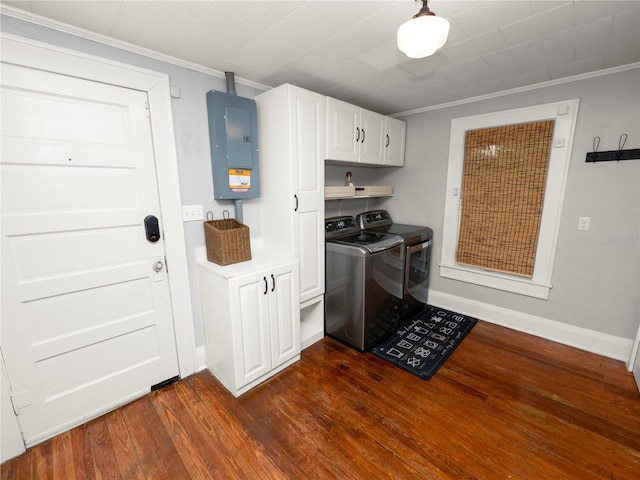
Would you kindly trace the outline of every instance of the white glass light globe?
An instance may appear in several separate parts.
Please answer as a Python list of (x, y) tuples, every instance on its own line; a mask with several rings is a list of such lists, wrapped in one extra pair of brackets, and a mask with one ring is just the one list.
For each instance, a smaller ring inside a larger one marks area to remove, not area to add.
[(449, 22), (444, 18), (431, 15), (423, 15), (409, 20), (400, 26), (397, 32), (397, 42), (399, 50), (403, 52), (410, 58), (422, 58), (433, 54), (446, 43), (450, 26)]

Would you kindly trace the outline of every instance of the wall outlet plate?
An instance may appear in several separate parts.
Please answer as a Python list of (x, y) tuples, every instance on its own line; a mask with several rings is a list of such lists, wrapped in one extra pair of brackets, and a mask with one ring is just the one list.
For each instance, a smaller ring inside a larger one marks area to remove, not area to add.
[(583, 231), (588, 231), (590, 226), (590, 217), (579, 217), (578, 225), (577, 229)]

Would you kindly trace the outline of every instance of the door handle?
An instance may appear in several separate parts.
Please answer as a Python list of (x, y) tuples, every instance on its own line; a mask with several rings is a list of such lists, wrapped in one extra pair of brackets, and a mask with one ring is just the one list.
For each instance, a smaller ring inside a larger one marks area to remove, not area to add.
[(265, 295), (267, 295), (268, 291), (268, 282), (266, 277), (263, 277), (263, 278), (265, 285), (265, 289), (263, 293)]
[(365, 131), (366, 130), (362, 129), (362, 138), (361, 143), (364, 143), (365, 139)]
[(152, 271), (151, 277), (153, 282), (160, 282), (164, 280), (164, 273), (166, 270), (165, 264), (166, 262), (165, 258), (161, 256), (151, 256), (151, 263)]
[(160, 232), (159, 225), (157, 217), (152, 215), (148, 215), (150, 216), (145, 217), (144, 222), (146, 237), (148, 241), (153, 243), (157, 242), (160, 238)]
[(386, 136), (386, 145), (384, 146), (388, 147), (390, 142), (390, 138), (388, 134)]
[(271, 292), (272, 290), (272, 293), (275, 289), (275, 279), (273, 274), (271, 274), (272, 284)]
[(357, 132), (356, 142), (358, 142), (360, 139), (360, 128), (358, 127), (356, 128)]
[(294, 212), (297, 212), (299, 206), (299, 202), (298, 199), (297, 194), (294, 194), (295, 201), (295, 205)]

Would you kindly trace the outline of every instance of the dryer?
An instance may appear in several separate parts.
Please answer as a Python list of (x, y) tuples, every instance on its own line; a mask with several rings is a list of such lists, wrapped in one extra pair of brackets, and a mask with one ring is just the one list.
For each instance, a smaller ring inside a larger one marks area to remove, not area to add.
[(408, 319), (424, 308), (428, 301), (428, 294), (430, 259), (433, 233), (431, 228), (424, 226), (394, 223), (387, 210), (371, 210), (357, 215), (356, 222), (362, 230), (381, 233), (399, 235), (403, 240), (402, 254), (403, 272), (403, 299), (401, 313), (402, 319)]

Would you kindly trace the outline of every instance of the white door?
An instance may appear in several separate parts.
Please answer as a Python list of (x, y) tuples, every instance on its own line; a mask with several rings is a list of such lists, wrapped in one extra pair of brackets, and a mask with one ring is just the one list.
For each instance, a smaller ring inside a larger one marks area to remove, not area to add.
[(231, 311), (237, 312), (237, 318), (233, 318), (233, 335), (232, 339), (236, 381), (236, 388), (240, 388), (259, 378), (271, 370), (271, 353), (269, 315), (269, 280), (266, 271), (234, 278), (229, 281)]
[(638, 330), (632, 349), (632, 352), (629, 360), (627, 365), (629, 369), (633, 373), (637, 386), (640, 391), (640, 324)]
[(378, 113), (363, 109), (361, 109), (360, 114), (361, 142), (359, 163), (373, 165), (383, 165), (384, 150), (385, 117)]
[(148, 392), (150, 386), (178, 374), (178, 367), (169, 289), (165, 276), (163, 239), (153, 243), (146, 240), (143, 219), (152, 214), (161, 221), (150, 127), (146, 109), (147, 93), (32, 69), (2, 64), (2, 147), (1, 170), (2, 202), (2, 348), (18, 421), (28, 447)]
[(640, 353), (636, 353), (635, 362), (634, 362), (632, 371), (634, 376), (639, 390), (640, 390)]
[(294, 157), (291, 164), (292, 174), (295, 184), (295, 208), (293, 232), (296, 237), (293, 254), (300, 261), (300, 302), (305, 302), (323, 294), (325, 286), (324, 266), (324, 195), (325, 105), (323, 96), (297, 87), (291, 87), (290, 111), (293, 138), (291, 142), (294, 150)]
[(286, 265), (278, 268), (272, 268), (269, 272), (269, 306), (271, 349), (271, 367), (272, 370), (300, 353), (300, 320), (297, 269), (298, 265)]
[(405, 122), (392, 117), (385, 117), (385, 129), (384, 146), (385, 150), (384, 155), (384, 164), (388, 166), (404, 166), (404, 155), (406, 131), (406, 124)]
[(327, 96), (327, 119), (326, 158), (332, 160), (336, 160), (348, 162), (359, 162), (360, 158), (360, 143), (362, 139), (360, 124), (360, 108), (339, 100)]

